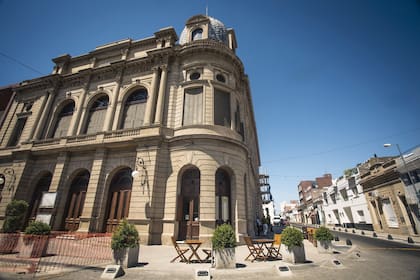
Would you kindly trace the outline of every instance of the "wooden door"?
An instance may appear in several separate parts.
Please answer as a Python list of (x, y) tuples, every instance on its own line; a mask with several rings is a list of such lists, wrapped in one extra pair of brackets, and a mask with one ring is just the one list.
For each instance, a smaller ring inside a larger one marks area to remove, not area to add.
[(70, 206), (69, 207), (67, 216), (65, 220), (65, 230), (70, 231), (74, 231), (78, 230), (80, 223), (80, 217), (82, 213), (84, 203), (86, 195), (86, 191), (80, 191), (71, 194)]
[(131, 196), (131, 190), (119, 190), (121, 191), (112, 192), (111, 205), (110, 209), (110, 213), (107, 220), (106, 232), (113, 232), (118, 226), (120, 221), (128, 216), (129, 208), (129, 203)]
[(200, 175), (198, 169), (190, 169), (185, 172), (183, 176), (182, 182), (180, 199), (178, 201), (178, 213), (180, 213), (179, 218), (179, 230), (178, 239), (182, 240), (189, 239), (199, 239), (199, 203), (200, 181)]

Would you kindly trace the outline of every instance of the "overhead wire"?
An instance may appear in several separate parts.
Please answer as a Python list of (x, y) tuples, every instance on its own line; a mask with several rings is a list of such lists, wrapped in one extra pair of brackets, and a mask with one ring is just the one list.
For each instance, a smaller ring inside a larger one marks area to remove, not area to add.
[(45, 74), (31, 66), (24, 63), (15, 58), (0, 51), (0, 55), (22, 66), (23, 67), (28, 69), (36, 73), (44, 76)]

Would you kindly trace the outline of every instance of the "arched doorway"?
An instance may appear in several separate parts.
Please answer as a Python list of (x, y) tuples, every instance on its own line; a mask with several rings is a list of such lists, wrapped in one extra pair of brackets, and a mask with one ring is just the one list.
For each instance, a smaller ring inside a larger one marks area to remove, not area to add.
[(231, 182), (229, 174), (223, 169), (218, 169), (216, 173), (216, 179), (215, 177), (216, 187), (216, 224), (219, 225), (226, 223), (231, 223)]
[(106, 232), (113, 232), (119, 224), (121, 220), (128, 217), (130, 204), (132, 185), (132, 178), (131, 174), (132, 172), (131, 168), (123, 168), (115, 174), (111, 182), (109, 190), (107, 206), (107, 212), (105, 222), (105, 228)]
[(82, 213), (86, 195), (86, 193), (89, 181), (90, 176), (89, 171), (85, 170), (80, 172), (79, 172), (73, 180), (70, 188), (68, 196), (66, 205), (65, 224), (64, 229), (70, 231), (75, 231), (79, 228), (80, 222), (80, 217)]
[(51, 182), (52, 178), (52, 174), (51, 173), (47, 173), (42, 176), (38, 181), (35, 188), (31, 201), (29, 205), (28, 214), (29, 212), (28, 221), (29, 223), (35, 220), (38, 213), (39, 207), (41, 202), (42, 196), (44, 192), (48, 192)]
[(196, 168), (190, 168), (183, 173), (181, 181), (181, 190), (178, 202), (179, 226), (178, 240), (193, 239), (199, 239), (199, 207), (200, 185), (200, 171)]

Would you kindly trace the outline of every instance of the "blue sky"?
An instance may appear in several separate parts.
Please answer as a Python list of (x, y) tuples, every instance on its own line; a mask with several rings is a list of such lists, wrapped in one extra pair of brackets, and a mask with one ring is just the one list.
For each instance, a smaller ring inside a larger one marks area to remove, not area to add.
[(48, 0), (27, 1), (17, 0), (0, 0), (0, 86), (6, 85), (49, 74), (53, 66), (51, 59), (65, 53), (75, 56), (84, 54), (103, 44), (127, 38), (140, 39), (151, 36), (162, 27), (174, 26), (179, 36), (187, 19), (193, 15), (205, 13), (206, 1), (209, 8), (209, 14), (235, 30), (238, 43), (238, 53), (250, 78), (263, 170), (269, 173), (272, 192), (276, 203), (297, 198), (297, 186), (300, 180), (310, 180), (329, 172), (335, 177), (342, 175), (343, 170), (364, 161), (375, 154), (381, 156), (398, 154), (395, 147), (383, 148), (383, 143), (398, 143), (403, 151), (420, 144), (420, 1), (356, 0), (352, 1), (316, 0), (263, 0), (259, 1), (187, 0), (136, 1), (74, 0), (70, 1)]

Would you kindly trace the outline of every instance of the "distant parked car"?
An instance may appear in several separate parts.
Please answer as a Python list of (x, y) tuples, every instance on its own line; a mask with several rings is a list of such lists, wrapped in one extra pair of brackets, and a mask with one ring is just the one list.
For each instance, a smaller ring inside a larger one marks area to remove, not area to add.
[(273, 224), (276, 225), (280, 225), (282, 220), (280, 216), (274, 216), (273, 219)]

